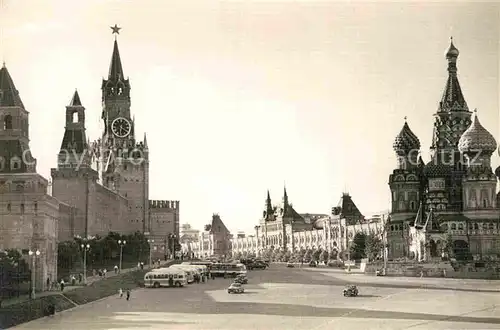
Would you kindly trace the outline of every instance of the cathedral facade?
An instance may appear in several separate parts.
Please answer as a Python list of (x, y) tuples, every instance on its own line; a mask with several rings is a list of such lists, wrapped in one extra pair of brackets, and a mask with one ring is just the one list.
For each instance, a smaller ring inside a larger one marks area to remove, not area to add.
[(500, 173), (500, 168), (493, 172), (491, 158), (497, 147), (494, 137), (481, 125), (477, 114), (470, 111), (461, 89), (457, 74), (457, 61), (459, 52), (452, 42), (446, 54), (448, 77), (442, 97), (435, 115), (430, 161), (426, 164), (419, 155), (421, 146), (418, 138), (411, 130), (407, 122), (405, 122), (393, 145), (398, 160), (397, 167), (389, 177), (392, 204), (390, 222), (388, 233), (388, 250), (390, 258), (410, 257), (420, 261), (442, 256), (445, 250), (452, 249), (457, 258), (482, 259), (486, 256), (495, 257), (500, 253), (500, 212), (497, 193), (497, 177)]
[[(117, 42), (115, 37), (108, 76), (101, 83), (102, 107), (100, 114), (104, 127), (101, 137), (93, 142), (86, 136), (86, 110), (76, 90), (69, 104), (61, 114), (65, 116), (65, 131), (57, 158), (57, 167), (51, 169), (52, 183), (49, 191), (49, 181), (36, 173), (36, 159), (32, 156), (29, 146), (29, 113), (25, 108), (7, 68), (3, 66), (0, 70), (0, 118), (2, 125), (0, 132), (0, 212), (1, 220), (0, 249), (19, 249), (24, 253), (39, 250), (32, 263), (36, 268), (36, 289), (44, 289), (47, 278), (52, 281), (57, 279), (57, 242), (70, 240), (77, 236), (88, 238), (98, 235), (105, 236), (111, 231), (123, 234), (130, 234), (138, 231), (147, 235), (155, 253), (168, 256), (179, 235), (180, 201), (149, 199), (149, 149), (145, 133), (142, 140), (136, 139), (135, 122), (131, 113), (131, 86), (129, 80), (125, 78)], [(118, 32), (115, 25), (113, 32)]]

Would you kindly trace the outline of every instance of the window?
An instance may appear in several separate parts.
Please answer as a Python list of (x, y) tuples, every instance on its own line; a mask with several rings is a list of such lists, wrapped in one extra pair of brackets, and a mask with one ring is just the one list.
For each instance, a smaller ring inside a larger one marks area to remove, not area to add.
[(476, 223), (474, 223), (474, 230), (479, 230), (479, 225)]
[(10, 212), (11, 212), (11, 205), (9, 202), (7, 205), (7, 211)]
[(494, 230), (494, 224), (493, 223), (489, 223), (489, 230)]
[(78, 123), (79, 121), (79, 119), (78, 112), (73, 112), (72, 115), (72, 123)]
[(20, 205), (20, 210), (21, 214), (24, 214), (25, 210), (25, 205), (23, 204)]
[(21, 168), (21, 164), (20, 159), (16, 156), (14, 156), (10, 161), (10, 166), (12, 170), (16, 170)]
[(5, 167), (5, 159), (2, 157), (0, 157), (0, 170), (3, 170)]
[(486, 199), (483, 199), (483, 208), (486, 208), (487, 207), (487, 203)]
[(458, 229), (457, 228), (455, 223), (452, 223), (451, 225), (451, 229), (454, 230)]
[(38, 210), (38, 205), (36, 201), (34, 204), (34, 210), (35, 214), (36, 214)]
[(459, 223), (458, 226), (458, 230), (463, 230), (464, 228), (463, 224), (461, 223)]
[(7, 130), (12, 129), (12, 116), (10, 115), (6, 115), (4, 119), (4, 127), (3, 125), (4, 130)]

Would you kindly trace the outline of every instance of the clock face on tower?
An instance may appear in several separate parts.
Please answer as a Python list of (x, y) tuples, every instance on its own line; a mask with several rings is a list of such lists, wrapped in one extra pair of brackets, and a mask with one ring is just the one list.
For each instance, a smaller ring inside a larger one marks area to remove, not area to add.
[(122, 138), (126, 137), (130, 134), (131, 130), (131, 125), (129, 121), (125, 118), (121, 117), (114, 119), (111, 126), (113, 134), (118, 137)]

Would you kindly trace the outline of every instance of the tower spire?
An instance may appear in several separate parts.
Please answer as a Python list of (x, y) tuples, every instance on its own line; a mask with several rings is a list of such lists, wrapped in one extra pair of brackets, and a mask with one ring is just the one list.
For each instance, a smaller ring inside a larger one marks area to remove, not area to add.
[(121, 60), (118, 47), (117, 39), (117, 35), (118, 35), (121, 28), (116, 25), (118, 24), (115, 24), (115, 26), (110, 27), (112, 30), (112, 34), (116, 35), (115, 36), (113, 52), (110, 66), (108, 76), (108, 80), (115, 81), (124, 79), (123, 69), (122, 67)]
[(447, 72), (448, 70), (448, 79), (446, 83), (442, 98), (439, 104), (438, 112), (463, 111), (467, 111), (469, 110), (461, 89), (458, 79), (457, 74), (457, 61), (459, 54), (459, 50), (455, 46), (453, 42), (453, 36), (450, 39), (450, 45), (445, 55), (448, 63)]

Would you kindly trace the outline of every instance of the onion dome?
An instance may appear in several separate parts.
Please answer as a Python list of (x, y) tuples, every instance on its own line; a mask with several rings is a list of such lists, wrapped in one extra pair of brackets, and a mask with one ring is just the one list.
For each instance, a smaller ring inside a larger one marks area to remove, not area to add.
[(399, 134), (397, 135), (393, 144), (393, 148), (398, 155), (404, 155), (408, 154), (411, 150), (420, 150), (420, 142), (418, 138), (412, 131), (405, 120), (403, 127)]
[(446, 58), (458, 57), (459, 53), (459, 50), (454, 46), (453, 41), (453, 37), (451, 37), (450, 40), (450, 45), (446, 53)]
[(480, 123), (478, 119), (477, 112), (472, 123), (469, 127), (462, 135), (459, 141), (458, 146), (459, 151), (463, 153), (472, 152), (477, 152), (479, 151), (488, 153), (492, 153), (496, 150), (497, 144), (492, 134), (487, 131)]

